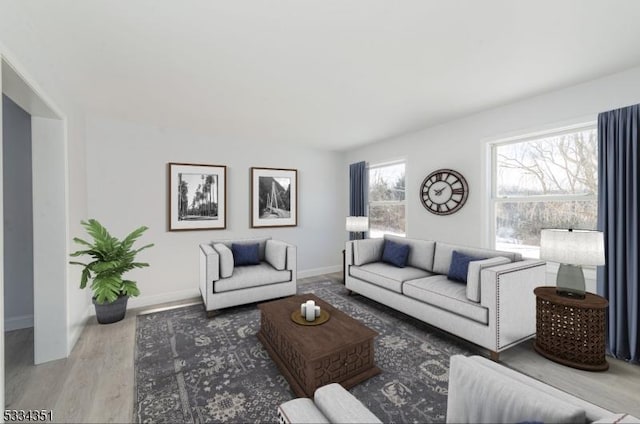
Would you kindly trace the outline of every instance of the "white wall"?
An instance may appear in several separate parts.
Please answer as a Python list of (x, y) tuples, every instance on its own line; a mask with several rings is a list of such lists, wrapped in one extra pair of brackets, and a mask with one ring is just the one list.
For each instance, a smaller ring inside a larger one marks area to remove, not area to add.
[[(258, 141), (248, 142), (191, 134), (184, 131), (163, 129), (102, 117), (90, 117), (87, 122), (87, 163), (89, 215), (103, 223), (114, 235), (121, 237), (141, 224), (150, 227), (141, 240), (155, 243), (154, 247), (142, 253), (140, 259), (151, 263), (149, 268), (133, 271), (128, 275), (138, 283), (142, 293), (132, 304), (141, 305), (198, 295), (198, 244), (215, 239), (258, 236), (271, 236), (297, 245), (299, 277), (341, 269), (344, 236), (344, 178), (348, 171), (342, 166), (342, 154), (293, 146), (276, 146)], [(227, 230), (214, 230), (169, 232), (167, 228), (168, 198), (167, 166), (169, 162), (227, 165)], [(249, 170), (251, 166), (264, 167), (293, 168), (298, 169), (298, 227), (249, 229)]]
[(67, 226), (63, 224), (66, 220), (64, 204), (66, 177), (65, 167), (64, 126), (61, 120), (32, 116), (33, 153), (33, 255), (35, 296), (34, 297), (34, 359), (37, 364), (67, 356), (69, 332), (67, 332), (67, 294), (63, 284), (67, 277), (67, 269), (68, 253), (66, 249), (66, 238)]
[(33, 234), (32, 167), (31, 116), (7, 97), (3, 95), (3, 123), (2, 130), (4, 134), (2, 143), (3, 155), (2, 165), (3, 169), (4, 223), (3, 228), (4, 236), (4, 276), (5, 331), (33, 327), (34, 294), (33, 265)]
[[(485, 188), (488, 180), (486, 161), (486, 146), (488, 141), (577, 123), (595, 121), (600, 112), (640, 102), (640, 66), (627, 71), (497, 108), (422, 130), (418, 132), (354, 149), (346, 152), (344, 165), (365, 159), (370, 163), (382, 162), (407, 157), (407, 236), (447, 241), (474, 246), (487, 246), (489, 242), (487, 233), (488, 225), (488, 194)], [(422, 205), (418, 193), (423, 179), (431, 172), (440, 168), (453, 168), (464, 175), (469, 185), (469, 197), (465, 206), (458, 212), (449, 216), (437, 216), (428, 212)], [(593, 279), (588, 282), (590, 290), (595, 291)], [(343, 184), (347, 184), (348, 177), (344, 176)]]

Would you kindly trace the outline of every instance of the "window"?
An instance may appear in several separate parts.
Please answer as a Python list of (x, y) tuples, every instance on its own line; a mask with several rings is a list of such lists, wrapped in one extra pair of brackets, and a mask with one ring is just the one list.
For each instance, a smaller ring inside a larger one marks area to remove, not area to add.
[(405, 236), (406, 211), (405, 202), (405, 162), (396, 162), (387, 164), (375, 165), (369, 167), (369, 207), (370, 237), (375, 238), (383, 237), (384, 234), (391, 234)]
[(492, 208), (495, 249), (518, 252), (526, 257), (539, 259), (540, 229), (554, 228), (597, 229), (597, 136), (596, 129), (591, 126), (505, 143), (492, 145), (493, 178), (492, 185)]

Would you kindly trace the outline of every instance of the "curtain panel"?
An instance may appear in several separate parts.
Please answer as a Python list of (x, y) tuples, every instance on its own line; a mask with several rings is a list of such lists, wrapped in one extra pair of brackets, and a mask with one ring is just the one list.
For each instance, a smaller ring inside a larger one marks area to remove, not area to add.
[(598, 229), (604, 232), (606, 264), (598, 269), (598, 293), (610, 301), (607, 313), (607, 347), (610, 354), (617, 358), (638, 363), (640, 350), (639, 306), (640, 302), (639, 279), (639, 265), (640, 259), (639, 238), (640, 153), (638, 143), (638, 135), (640, 123), (640, 104), (598, 114)]
[[(351, 164), (349, 168), (350, 176), (350, 185), (349, 212), (350, 216), (367, 216), (368, 196), (368, 174), (366, 164), (363, 160), (362, 162)], [(355, 237), (355, 233), (350, 233), (350, 238), (352, 241)]]

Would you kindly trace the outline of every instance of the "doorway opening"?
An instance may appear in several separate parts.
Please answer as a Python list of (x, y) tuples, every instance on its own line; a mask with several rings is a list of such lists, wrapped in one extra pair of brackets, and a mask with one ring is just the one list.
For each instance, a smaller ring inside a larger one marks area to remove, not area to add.
[[(5, 396), (5, 385), (9, 390), (7, 394), (19, 394), (19, 390), (11, 390), (12, 379), (23, 364), (32, 365), (66, 357), (68, 353), (67, 274), (68, 207), (67, 202), (66, 123), (64, 115), (20, 72), (4, 57), (0, 57), (1, 89), (3, 99), (1, 109), (0, 153), (3, 157), (0, 190), (2, 190), (0, 213), (3, 223), (0, 240), (0, 291), (3, 297), (0, 307), (0, 327), (5, 337), (0, 338), (0, 356), (7, 354), (0, 371), (0, 401), (7, 407), (13, 400)], [(10, 369), (16, 363), (19, 369)]]

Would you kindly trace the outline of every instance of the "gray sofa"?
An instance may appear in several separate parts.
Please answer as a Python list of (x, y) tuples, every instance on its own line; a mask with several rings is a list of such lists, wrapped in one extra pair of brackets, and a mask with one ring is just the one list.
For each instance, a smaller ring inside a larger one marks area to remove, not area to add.
[(320, 387), (315, 391), (313, 400), (306, 398), (293, 399), (282, 404), (277, 408), (278, 422), (282, 424), (312, 423), (316, 424), (337, 423), (380, 423), (382, 422), (356, 398), (339, 384), (333, 383)]
[(446, 423), (503, 423), (526, 422), (563, 423), (638, 423), (638, 419), (630, 415), (614, 413), (503, 366), (478, 356), (467, 357), (459, 355), (451, 356), (449, 376)]
[[(456, 245), (442, 242), (385, 236), (385, 239), (367, 239), (347, 242), (345, 264), (345, 285), (347, 289), (372, 299), (490, 350), (492, 359), (497, 360), (500, 352), (535, 335), (535, 305), (534, 288), (545, 284), (545, 261), (523, 260), (518, 254)], [(449, 280), (447, 276), (453, 250), (464, 254), (487, 259), (470, 262), (466, 283)], [(383, 247), (386, 239), (410, 246), (407, 267), (399, 268), (382, 261)]]
[[(614, 413), (482, 357), (455, 355), (450, 359), (446, 423), (513, 423), (520, 422), (616, 424), (636, 423), (640, 422), (636, 417), (623, 413)], [(334, 383), (318, 388), (314, 394), (314, 399), (300, 398), (283, 403), (277, 409), (278, 423), (380, 423), (380, 420), (357, 399), (338, 384)]]
[[(222, 240), (200, 245), (200, 270), (199, 287), (208, 316), (213, 316), (217, 310), (229, 307), (292, 295), (296, 294), (297, 285), (296, 256), (296, 246), (267, 237), (251, 239)], [(231, 247), (233, 243), (240, 244), (259, 244), (260, 265), (234, 266), (234, 262)]]

